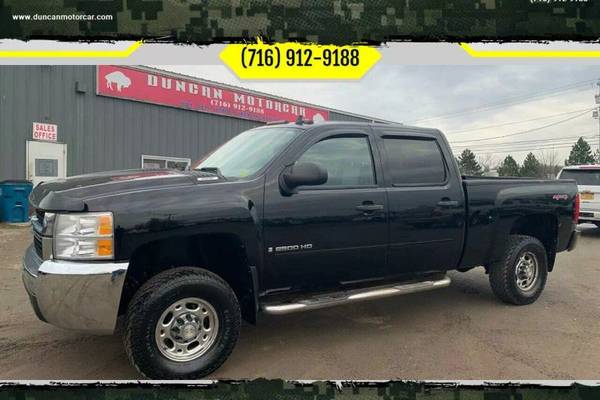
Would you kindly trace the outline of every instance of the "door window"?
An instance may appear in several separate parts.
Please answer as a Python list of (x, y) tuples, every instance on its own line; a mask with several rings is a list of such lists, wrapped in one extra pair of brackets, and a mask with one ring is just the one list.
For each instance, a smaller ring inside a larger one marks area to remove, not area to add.
[(434, 185), (441, 184), (446, 181), (446, 170), (445, 165), (441, 151), (436, 141), (428, 139), (394, 138), (386, 137), (383, 141), (385, 150), (387, 171), (389, 171), (393, 185), (428, 184)]
[(370, 186), (375, 185), (376, 181), (370, 146), (367, 137), (334, 137), (323, 140), (313, 145), (298, 159), (297, 163), (306, 162), (318, 164), (327, 170), (328, 174), (328, 179), (325, 184), (318, 186), (320, 187), (353, 186)]
[(49, 159), (35, 158), (35, 175), (41, 177), (58, 177), (58, 159)]

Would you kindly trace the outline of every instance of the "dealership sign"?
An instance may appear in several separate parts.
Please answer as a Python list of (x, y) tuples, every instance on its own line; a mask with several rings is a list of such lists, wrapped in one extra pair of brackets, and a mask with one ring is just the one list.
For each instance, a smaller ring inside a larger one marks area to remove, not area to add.
[(32, 138), (35, 140), (47, 141), (56, 142), (57, 140), (57, 125), (53, 124), (43, 123), (37, 122), (33, 122), (33, 131)]
[(102, 65), (97, 67), (97, 94), (107, 96), (156, 104), (203, 112), (265, 122), (281, 120), (295, 121), (298, 116), (316, 121), (329, 120), (329, 111), (281, 99), (262, 95), (240, 89), (234, 89), (190, 78), (167, 73), (116, 66)]

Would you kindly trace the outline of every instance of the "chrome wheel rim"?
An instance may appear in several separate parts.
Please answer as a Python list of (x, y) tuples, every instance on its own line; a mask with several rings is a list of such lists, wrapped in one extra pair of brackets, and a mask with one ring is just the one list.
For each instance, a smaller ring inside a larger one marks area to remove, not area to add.
[(529, 291), (534, 287), (537, 280), (538, 274), (538, 261), (536, 256), (533, 252), (525, 251), (520, 257), (516, 265), (515, 273), (516, 277), (516, 283), (519, 289), (523, 291)]
[(198, 358), (207, 352), (215, 342), (218, 333), (219, 323), (217, 313), (211, 304), (201, 298), (185, 298), (175, 302), (165, 309), (156, 324), (155, 335), (156, 344), (160, 352), (168, 359), (178, 362), (187, 362)]

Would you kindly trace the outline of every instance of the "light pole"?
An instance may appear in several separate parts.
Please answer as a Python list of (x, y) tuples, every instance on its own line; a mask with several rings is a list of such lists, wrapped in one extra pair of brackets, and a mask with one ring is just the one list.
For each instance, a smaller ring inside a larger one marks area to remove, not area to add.
[[(598, 88), (598, 92), (595, 96), (595, 103), (597, 107), (593, 112), (592, 117), (593, 115), (593, 118), (597, 119), (599, 124), (598, 126), (599, 132), (599, 137), (598, 148), (597, 152), (599, 159), (600, 157), (600, 79), (599, 79), (596, 84)], [(594, 160), (598, 163), (600, 163), (600, 159)]]

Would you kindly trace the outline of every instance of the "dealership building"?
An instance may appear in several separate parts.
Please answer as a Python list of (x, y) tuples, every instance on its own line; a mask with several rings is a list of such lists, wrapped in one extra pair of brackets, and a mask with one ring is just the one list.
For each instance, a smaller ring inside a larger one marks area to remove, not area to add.
[(137, 168), (184, 168), (216, 147), (242, 131), (273, 121), (283, 120), (294, 121), (299, 115), (314, 120), (377, 121), (367, 117), (197, 78), (145, 67), (115, 66), (0, 66), (0, 181), (12, 179), (26, 179), (34, 182), (100, 171)]

